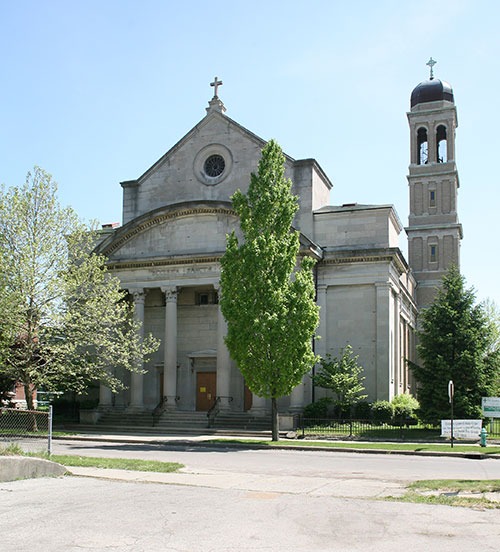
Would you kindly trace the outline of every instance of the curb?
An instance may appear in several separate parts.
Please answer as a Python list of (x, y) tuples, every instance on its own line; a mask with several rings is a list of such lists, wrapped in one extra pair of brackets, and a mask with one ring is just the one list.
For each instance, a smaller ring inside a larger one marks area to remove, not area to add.
[(18, 456), (0, 456), (0, 482), (4, 482), (43, 477), (57, 477), (65, 474), (67, 470), (64, 466), (46, 459)]
[(476, 460), (493, 459), (500, 460), (500, 455), (490, 455), (480, 452), (457, 452), (423, 451), (373, 449), (354, 448), (344, 447), (327, 447), (319, 445), (315, 446), (287, 445), (266, 445), (246, 443), (239, 443), (229, 442), (225, 443), (219, 442), (215, 443), (206, 441), (193, 441), (186, 439), (165, 440), (150, 438), (152, 439), (129, 439), (117, 437), (88, 436), (79, 435), (75, 436), (53, 436), (54, 440), (94, 441), (105, 442), (111, 442), (133, 444), (146, 444), (170, 446), (176, 446), (208, 448), (227, 448), (257, 450), (313, 451), (370, 454), (379, 454), (432, 457), (442, 457), (463, 458)]

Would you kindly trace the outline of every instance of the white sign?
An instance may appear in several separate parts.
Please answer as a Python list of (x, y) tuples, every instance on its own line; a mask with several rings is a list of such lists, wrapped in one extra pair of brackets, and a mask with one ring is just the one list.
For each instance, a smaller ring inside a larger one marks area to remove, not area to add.
[(496, 418), (500, 418), (500, 397), (482, 397), (482, 410), (485, 417)]
[[(459, 439), (478, 439), (482, 428), (482, 420), (453, 420), (453, 437)], [(441, 420), (441, 437), (451, 437), (451, 420)]]

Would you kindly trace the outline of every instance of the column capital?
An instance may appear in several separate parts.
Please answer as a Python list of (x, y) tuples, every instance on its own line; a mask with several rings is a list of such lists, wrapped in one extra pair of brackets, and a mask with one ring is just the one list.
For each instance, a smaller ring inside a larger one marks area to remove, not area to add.
[(317, 286), (317, 290), (320, 291), (324, 292), (327, 291), (328, 287), (329, 287), (328, 284), (318, 284)]
[(375, 282), (374, 285), (378, 292), (380, 289), (381, 291), (385, 290), (389, 290), (391, 287), (391, 282), (389, 281), (378, 281), (380, 282)]
[(167, 286), (165, 287), (161, 287), (161, 290), (165, 295), (166, 302), (177, 302), (177, 297), (179, 290), (177, 286)]
[(128, 290), (131, 295), (132, 295), (133, 299), (136, 304), (145, 302), (146, 293), (147, 293), (145, 289), (141, 288), (129, 288)]

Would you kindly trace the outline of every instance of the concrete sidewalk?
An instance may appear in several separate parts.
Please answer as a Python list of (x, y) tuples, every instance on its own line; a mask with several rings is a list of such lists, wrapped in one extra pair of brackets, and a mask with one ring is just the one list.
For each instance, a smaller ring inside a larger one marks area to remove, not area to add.
[(321, 477), (310, 477), (287, 475), (281, 476), (210, 470), (203, 470), (191, 471), (187, 468), (183, 468), (177, 472), (169, 473), (150, 472), (84, 467), (65, 467), (72, 475), (110, 480), (146, 483), (154, 483), (247, 491), (257, 493), (300, 494), (307, 494), (313, 496), (326, 496), (342, 498), (371, 498), (391, 496), (402, 496), (406, 491), (404, 482), (358, 478), (340, 478), (336, 479)]

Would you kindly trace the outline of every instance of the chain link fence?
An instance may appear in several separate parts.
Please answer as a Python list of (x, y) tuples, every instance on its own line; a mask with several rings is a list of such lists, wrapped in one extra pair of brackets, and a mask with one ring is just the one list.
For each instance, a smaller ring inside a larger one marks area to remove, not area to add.
[(45, 452), (51, 455), (52, 433), (52, 406), (49, 406), (48, 411), (31, 410), (24, 410), (12, 408), (0, 408), (0, 448), (4, 449), (13, 446), (19, 446), (24, 452), (31, 453)]

